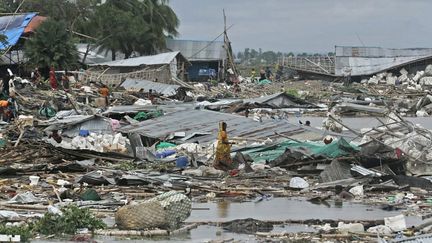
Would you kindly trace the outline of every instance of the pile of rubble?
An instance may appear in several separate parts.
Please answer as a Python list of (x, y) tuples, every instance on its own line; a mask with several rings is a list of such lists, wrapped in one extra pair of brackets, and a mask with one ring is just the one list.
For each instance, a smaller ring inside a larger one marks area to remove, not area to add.
[(366, 80), (362, 80), (362, 83), (373, 84), (384, 84), (393, 86), (398, 85), (403, 85), (406, 89), (411, 90), (428, 90), (431, 85), (432, 87), (432, 65), (428, 65), (424, 71), (418, 71), (414, 74), (410, 74), (407, 70), (403, 68), (399, 71), (400, 75), (399, 76), (392, 74), (394, 73), (386, 72), (379, 73)]

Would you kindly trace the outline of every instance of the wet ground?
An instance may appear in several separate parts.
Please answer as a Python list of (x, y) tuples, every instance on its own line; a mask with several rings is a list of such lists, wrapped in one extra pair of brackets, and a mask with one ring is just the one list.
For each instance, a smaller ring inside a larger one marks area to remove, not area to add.
[[(276, 221), (295, 220), (304, 220), (315, 219), (322, 220), (326, 219), (331, 220), (381, 220), (385, 217), (394, 216), (400, 214), (400, 212), (394, 211), (385, 211), (376, 206), (370, 206), (352, 202), (330, 202), (330, 207), (323, 205), (318, 205), (310, 203), (303, 198), (275, 198), (268, 201), (262, 201), (258, 203), (250, 202), (245, 202), (241, 203), (235, 202), (223, 201), (215, 203), (195, 203), (192, 207), (201, 209), (199, 210), (193, 210), (192, 215), (188, 218), (187, 222), (204, 222), (208, 221), (217, 222), (224, 222), (239, 219), (252, 218), (260, 220), (272, 220)], [(201, 210), (207, 208), (210, 210)]]
[[(305, 200), (305, 198), (274, 198), (268, 201), (254, 202), (235, 202), (225, 201), (206, 203), (194, 203), (192, 214), (187, 221), (188, 223), (197, 222), (214, 222), (210, 225), (201, 225), (187, 233), (176, 235), (176, 236), (140, 239), (124, 237), (116, 237), (98, 236), (94, 239), (101, 242), (123, 242), (127, 243), (138, 242), (208, 242), (212, 240), (219, 240), (234, 239), (243, 242), (256, 242), (257, 240), (253, 234), (242, 234), (229, 232), (222, 227), (219, 223), (239, 219), (251, 218), (266, 221), (280, 221), (316, 219), (325, 220), (382, 220), (386, 217), (402, 214), (400, 211), (386, 211), (381, 209), (380, 206), (368, 205), (356, 202), (341, 202), (329, 201), (330, 206), (313, 204)], [(316, 232), (315, 228), (311, 226), (299, 224), (285, 224), (281, 225), (276, 225), (271, 232), (287, 232), (291, 233), (306, 232)], [(418, 217), (406, 217), (408, 227), (425, 222)], [(111, 227), (114, 223), (114, 218), (110, 218), (105, 220)], [(57, 241), (35, 240), (39, 243), (46, 242), (59, 242)]]

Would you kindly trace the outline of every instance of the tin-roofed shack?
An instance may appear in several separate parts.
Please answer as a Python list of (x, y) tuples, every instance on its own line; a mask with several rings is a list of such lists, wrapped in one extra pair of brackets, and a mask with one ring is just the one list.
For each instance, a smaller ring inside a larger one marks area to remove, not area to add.
[(111, 86), (112, 85), (119, 85), (123, 79), (129, 78), (140, 79), (171, 84), (175, 84), (182, 83), (186, 68), (190, 65), (189, 61), (179, 52), (168, 52), (155, 55), (138, 57), (114, 61), (89, 65), (92, 67), (88, 72), (85, 78), (88, 81), (100, 81)]
[(197, 82), (202, 81), (206, 81), (210, 78), (214, 78), (219, 80), (223, 79), (224, 69), (227, 57), (226, 51), (224, 48), (224, 42), (220, 41), (205, 41), (183, 40), (166, 39), (167, 49), (174, 51), (179, 51), (189, 60), (192, 65), (187, 68), (187, 80)]

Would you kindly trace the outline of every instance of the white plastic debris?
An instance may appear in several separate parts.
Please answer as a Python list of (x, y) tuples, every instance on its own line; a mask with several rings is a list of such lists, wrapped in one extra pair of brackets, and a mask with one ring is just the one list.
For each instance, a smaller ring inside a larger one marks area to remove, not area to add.
[(49, 213), (56, 215), (61, 215), (59, 216), (63, 215), (62, 211), (58, 208), (52, 205), (49, 205), (47, 209)]
[(408, 71), (404, 68), (403, 68), (400, 70), (400, 74), (403, 75), (408, 75)]
[(346, 224), (342, 222), (339, 222), (338, 225), (338, 230), (341, 232), (364, 232), (364, 228), (363, 224), (359, 223), (352, 223)]
[(349, 192), (355, 196), (364, 196), (364, 192), (363, 185), (358, 185), (360, 186), (356, 186), (350, 189)]
[(19, 194), (15, 196), (7, 202), (10, 203), (31, 203), (40, 202), (41, 200), (33, 195), (32, 192), (24, 192), (26, 193)]
[(16, 212), (12, 211), (0, 210), (0, 219), (7, 219), (5, 220), (18, 219), (19, 217), (19, 216)]
[(414, 82), (416, 82), (420, 80), (420, 77), (421, 79), (424, 75), (424, 71), (417, 71), (416, 75), (412, 78)]
[(38, 184), (40, 177), (38, 176), (29, 176), (30, 184), (28, 185), (32, 186), (36, 186)]
[(430, 64), (426, 66), (424, 73), (425, 76), (432, 76), (432, 65)]
[(427, 85), (431, 86), (432, 84), (432, 77), (422, 77), (419, 82), (420, 85)]
[(139, 106), (145, 106), (152, 105), (152, 102), (150, 100), (138, 99), (134, 104), (134, 105)]
[(309, 187), (309, 183), (302, 178), (300, 177), (293, 177), (290, 181), (289, 187), (290, 186), (291, 188), (295, 188), (302, 189), (307, 188)]
[(423, 110), (418, 110), (417, 112), (416, 110), (416, 116), (419, 117), (426, 117), (430, 115), (425, 111)]
[(367, 232), (377, 234), (383, 235), (381, 234), (388, 235), (392, 234), (392, 228), (391, 230), (388, 226), (382, 225), (376, 225), (378, 226), (371, 227), (367, 229)]
[(190, 176), (194, 176), (199, 177), (203, 176), (203, 171), (199, 169), (190, 169), (182, 171), (182, 175)]
[(402, 215), (396, 215), (398, 216), (384, 218), (385, 226), (387, 226), (394, 232), (402, 231), (406, 229), (407, 228), (406, 225), (405, 216), (401, 214)]

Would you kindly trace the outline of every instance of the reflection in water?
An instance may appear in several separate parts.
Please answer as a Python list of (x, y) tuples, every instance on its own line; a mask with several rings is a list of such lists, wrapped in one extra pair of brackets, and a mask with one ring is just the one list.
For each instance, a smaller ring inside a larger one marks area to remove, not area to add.
[(222, 218), (226, 218), (228, 215), (228, 211), (230, 204), (230, 202), (225, 200), (223, 200), (218, 202), (217, 201), (217, 205), (218, 217)]
[(342, 208), (343, 206), (343, 200), (337, 199), (335, 199), (334, 204), (335, 208)]

